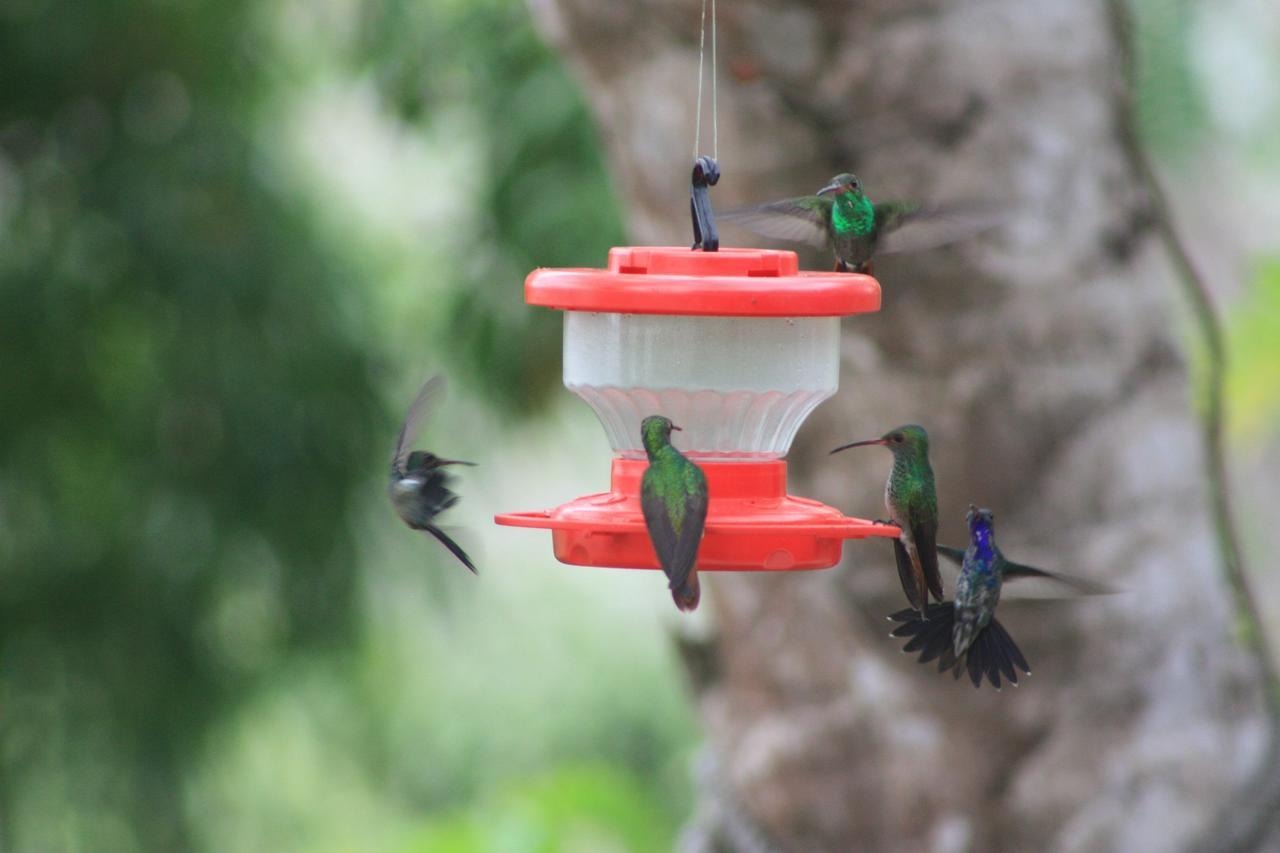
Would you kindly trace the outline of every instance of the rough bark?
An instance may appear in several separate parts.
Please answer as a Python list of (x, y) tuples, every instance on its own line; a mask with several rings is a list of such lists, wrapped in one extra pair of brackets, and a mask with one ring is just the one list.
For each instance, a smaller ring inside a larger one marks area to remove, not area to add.
[[(1151, 209), (1122, 141), (1123, 58), (1105, 4), (1034, 0), (951, 3), (904, 0), (803, 4), (741, 0), (719, 3), (721, 207), (812, 191), (838, 170), (856, 170), (873, 196), (1001, 200), (1014, 212), (1008, 225), (960, 247), (877, 262), (885, 300), (880, 314), (846, 321), (842, 391), (805, 426), (792, 452), (792, 488), (857, 514), (878, 516), (888, 457), (875, 450), (826, 463), (826, 449), (910, 421), (930, 429), (943, 518), (940, 540), (963, 544), (963, 510), (970, 500), (995, 509), (1000, 543), (1015, 558), (1121, 584), (1128, 594), (1076, 603), (1002, 605), (1001, 617), (1030, 659), (1035, 675), (1020, 690), (973, 690), (901, 656), (883, 618), (902, 596), (884, 543), (852, 543), (839, 570), (793, 576), (716, 576), (706, 583), (717, 629), (711, 646), (696, 650), (700, 706), (711, 743), (707, 820), (685, 835), (689, 844), (750, 836), (788, 850), (1184, 850), (1225, 810), (1268, 753), (1269, 722), (1257, 662), (1237, 637), (1210, 516), (1199, 429), (1192, 411), (1171, 269), (1151, 226)], [(593, 102), (637, 243), (688, 243), (687, 184), (691, 155), (699, 2), (600, 3), (584, 0), (531, 0), (543, 32), (573, 61)]]

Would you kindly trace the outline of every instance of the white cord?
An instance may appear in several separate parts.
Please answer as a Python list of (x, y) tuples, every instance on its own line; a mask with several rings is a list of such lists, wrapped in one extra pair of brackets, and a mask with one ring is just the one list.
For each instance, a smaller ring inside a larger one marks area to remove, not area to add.
[(718, 73), (716, 43), (716, 0), (711, 0), (712, 38), (712, 84), (713, 134), (713, 157), (718, 163), (718, 122), (717, 85)]
[(703, 85), (703, 65), (704, 55), (706, 14), (707, 0), (702, 0), (702, 5), (699, 48), (698, 86), (695, 126), (695, 138), (693, 152), (693, 157), (695, 161), (699, 155), (701, 112)]
[[(693, 153), (694, 160), (699, 156), (701, 115), (704, 74), (707, 0), (702, 0), (702, 6), (699, 49), (698, 87), (695, 128), (695, 139)], [(713, 139), (713, 158), (718, 161), (718, 98), (716, 4), (715, 0), (711, 0), (712, 83)]]

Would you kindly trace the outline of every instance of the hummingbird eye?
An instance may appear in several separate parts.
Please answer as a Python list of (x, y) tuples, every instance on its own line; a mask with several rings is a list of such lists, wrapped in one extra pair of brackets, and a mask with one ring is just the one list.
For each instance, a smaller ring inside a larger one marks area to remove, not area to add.
[(896, 443), (903, 443), (904, 439), (904, 435), (901, 433), (895, 433), (890, 439)]

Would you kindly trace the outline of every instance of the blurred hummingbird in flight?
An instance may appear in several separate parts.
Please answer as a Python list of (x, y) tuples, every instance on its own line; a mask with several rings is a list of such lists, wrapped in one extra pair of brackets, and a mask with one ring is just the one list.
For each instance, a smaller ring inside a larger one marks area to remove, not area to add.
[(701, 469), (672, 446), (670, 439), (672, 430), (681, 430), (667, 418), (655, 415), (644, 418), (641, 427), (642, 440), (649, 462), (641, 482), (641, 507), (655, 552), (668, 579), (672, 598), (680, 611), (690, 611), (696, 608), (701, 597), (695, 564), (708, 510), (708, 493), (706, 477)]
[(886, 201), (874, 203), (864, 194), (861, 183), (855, 175), (846, 172), (837, 175), (815, 195), (792, 198), (743, 209), (725, 212), (719, 218), (767, 237), (808, 244), (834, 250), (837, 271), (871, 274), (873, 255), (928, 249), (970, 236), (997, 223), (992, 211), (977, 205), (954, 205), (930, 207), (912, 201)]
[(464, 550), (433, 522), (436, 516), (458, 502), (459, 497), (449, 489), (450, 478), (443, 469), (451, 465), (472, 465), (476, 463), (441, 458), (427, 451), (409, 450), (416, 439), (424, 415), (432, 400), (442, 392), (444, 384), (442, 377), (434, 376), (425, 382), (410, 407), (399, 434), (391, 464), (388, 492), (395, 511), (410, 528), (430, 533), (455, 555), (472, 573), (477, 573), (475, 566)]
[(876, 445), (889, 447), (893, 454), (893, 465), (886, 481), (885, 502), (891, 522), (900, 528), (901, 534), (893, 542), (896, 563), (901, 584), (911, 607), (926, 619), (929, 592), (939, 601), (943, 601), (943, 589), (937, 561), (936, 536), (938, 517), (936, 494), (933, 473), (928, 456), (928, 435), (922, 426), (906, 425), (893, 429), (879, 438), (850, 443), (831, 450), (832, 454), (856, 447)]
[(966, 518), (970, 540), (967, 551), (939, 545), (938, 552), (961, 566), (954, 601), (932, 604), (926, 621), (914, 610), (902, 610), (890, 615), (889, 620), (902, 623), (890, 635), (910, 638), (903, 648), (905, 652), (921, 651), (918, 662), (927, 663), (938, 657), (940, 673), (951, 669), (957, 680), (966, 668), (974, 687), (980, 686), (984, 675), (999, 690), (1002, 676), (1016, 686), (1018, 682), (1018, 669), (1029, 675), (1030, 669), (1023, 655), (1007, 631), (994, 616), (1004, 582), (1032, 578), (1046, 580), (1057, 595), (1082, 595), (1111, 593), (1117, 591), (1103, 584), (1017, 563), (1006, 559), (995, 543), (992, 511), (970, 504)]

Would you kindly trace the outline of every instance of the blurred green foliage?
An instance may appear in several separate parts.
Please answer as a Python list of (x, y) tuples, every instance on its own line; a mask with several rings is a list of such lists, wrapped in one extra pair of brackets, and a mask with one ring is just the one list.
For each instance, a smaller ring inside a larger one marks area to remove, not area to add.
[(593, 853), (610, 850), (651, 851), (670, 850), (672, 842), (663, 813), (647, 791), (635, 785), (629, 778), (603, 766), (566, 766), (476, 805), (472, 810), (434, 820), (418, 831), (405, 849), (411, 853), (464, 853), (468, 851), (526, 851), (530, 853)]
[[(0, 4), (0, 774), (0, 845), (17, 850), (252, 849), (667, 849), (690, 802), (684, 758), (698, 734), (674, 664), (651, 615), (634, 611), (645, 578), (537, 574), (519, 539), (497, 558), (526, 573), (479, 585), (389, 518), (380, 484), (398, 411), (429, 362), (451, 368), (473, 421), (448, 420), (462, 456), (489, 443), (536, 449), (546, 469), (577, 465), (587, 441), (549, 416), (540, 438), (526, 419), (513, 442), (506, 423), (540, 409), (559, 385), (559, 316), (523, 306), (519, 285), (531, 267), (599, 265), (624, 233), (583, 97), (515, 0), (276, 0), (205, 3), (12, 0)], [(1209, 122), (1186, 47), (1194, 37), (1194, 5), (1180, 0), (1135, 0), (1144, 41), (1143, 126), (1164, 151), (1181, 151)], [(1245, 420), (1275, 417), (1280, 266), (1269, 263), (1233, 323), (1233, 391)], [(529, 465), (509, 476), (544, 482), (555, 474)]]
[(1227, 392), (1232, 403), (1231, 415), (1233, 435), (1256, 440), (1261, 431), (1276, 424), (1280, 417), (1280, 258), (1272, 257), (1261, 262), (1246, 294), (1229, 312), (1226, 319), (1230, 350), (1228, 361)]
[(256, 177), (251, 117), (266, 77), (245, 25), (250, 3), (195, 5), (45, 2), (6, 4), (0, 11), (0, 357), (0, 657), (3, 662), (4, 830), (14, 849), (58, 849), (92, 837), (99, 849), (175, 849), (188, 840), (180, 806), (183, 768), (198, 754), (203, 733), (243, 694), (293, 653), (340, 648), (351, 641), (355, 571), (344, 498), (363, 477), (368, 446), (381, 422), (370, 378), (371, 360), (334, 311), (334, 294), (351, 286), (351, 270), (310, 236), (303, 212)]
[[(550, 840), (577, 831), (566, 803), (579, 796), (589, 826), (639, 850), (661, 846), (678, 814), (659, 822), (634, 772), (666, 781), (687, 723), (677, 683), (658, 697), (646, 686), (672, 675), (667, 658), (626, 688), (604, 679), (564, 707), (599, 714), (585, 726), (548, 705), (538, 684), (506, 689), (505, 701), (542, 703), (517, 740), (485, 734), (502, 716), (457, 712), (448, 701), (481, 705), (504, 692), (484, 682), (460, 689), (466, 670), (419, 658), (390, 665), (386, 644), (414, 642), (364, 624), (373, 584), (352, 508), (383, 500), (377, 487), (394, 423), (378, 392), (401, 355), (378, 331), (390, 303), (433, 332), (425, 351), (456, 367), (500, 410), (531, 412), (559, 382), (559, 316), (523, 307), (518, 283), (535, 264), (597, 264), (621, 237), (619, 219), (582, 99), (517, 2), (268, 4), (74, 3), (63, 0), (22, 0), (0, 6), (0, 613), (3, 844), (14, 849), (277, 849), (335, 825), (388, 822), (383, 836), (370, 831), (358, 846), (398, 846), (428, 808), (465, 816), (464, 802), (514, 773), (550, 774), (493, 801)], [(367, 285), (391, 268), (333, 220), (324, 186), (301, 186), (279, 112), (319, 79), (374, 80), (378, 108), (423, 138), (461, 132), (484, 168), (456, 178), (472, 193), (450, 226), (424, 240), (436, 249), (432, 298), (382, 301)], [(402, 701), (404, 669), (434, 667), (439, 693)], [(572, 762), (607, 756), (630, 769), (543, 770), (556, 754)], [(322, 16), (341, 39), (306, 44), (306, 16)], [(424, 574), (418, 562), (411, 578), (383, 579), (400, 599)], [(438, 601), (417, 610), (414, 623), (438, 617)], [(657, 722), (632, 717), (646, 701)]]
[(562, 63), (534, 32), (522, 3), (505, 0), (454, 0), (427, 4), (413, 0), (377, 0), (368, 5), (352, 49), (352, 70), (371, 73), (385, 101), (407, 123), (428, 134), (441, 125), (447, 134), (453, 125), (446, 105), (463, 104), (476, 125), (477, 173), (468, 177), (472, 202), (484, 214), (478, 226), (448, 234), (455, 256), (456, 283), (451, 288), (444, 311), (443, 344), (458, 372), (488, 390), (494, 403), (515, 414), (532, 412), (560, 382), (560, 317), (554, 312), (525, 310), (517, 286), (533, 267), (603, 266), (609, 248), (624, 242), (617, 206), (585, 103)]

